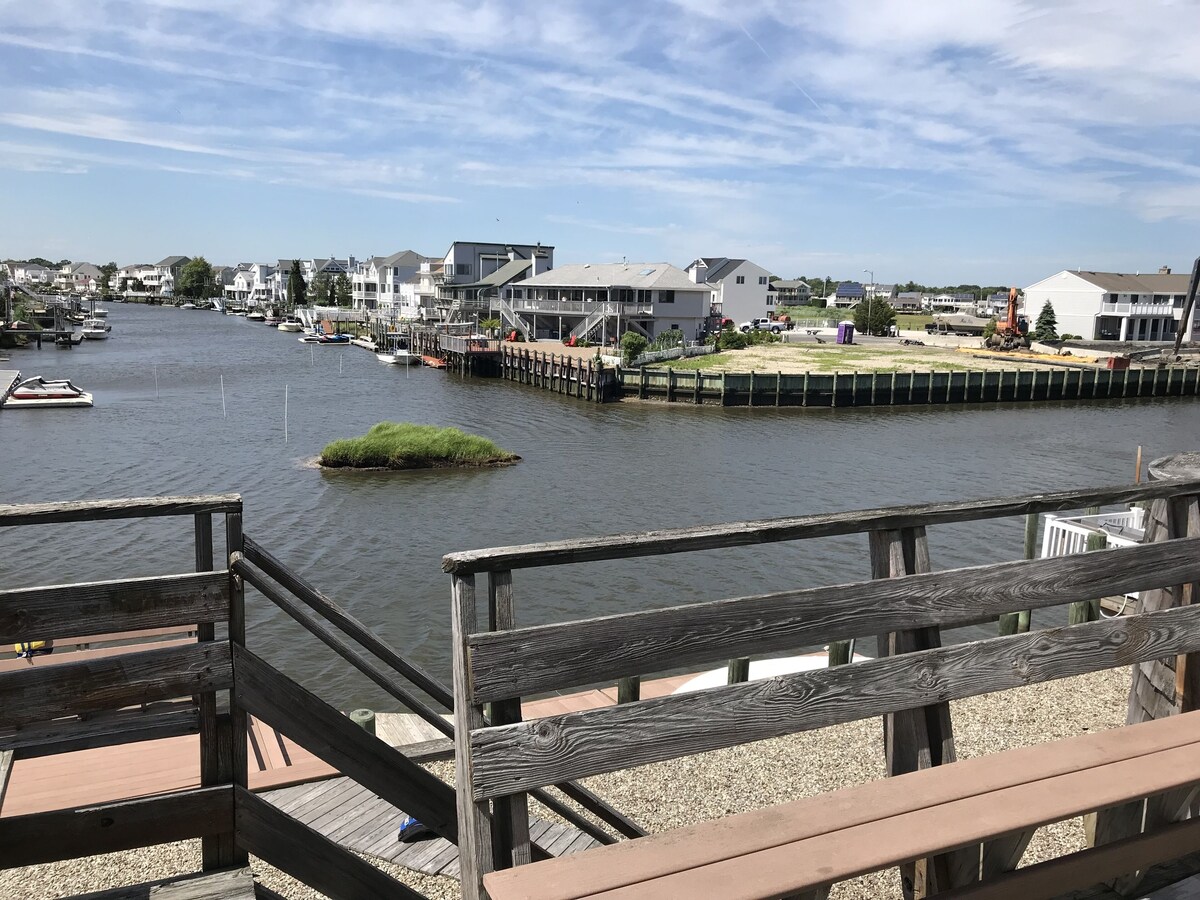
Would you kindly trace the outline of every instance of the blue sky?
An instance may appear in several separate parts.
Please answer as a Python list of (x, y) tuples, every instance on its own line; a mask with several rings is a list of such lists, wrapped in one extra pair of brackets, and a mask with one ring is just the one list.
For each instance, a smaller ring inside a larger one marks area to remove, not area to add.
[(381, 0), (0, 0), (0, 169), (7, 209), (0, 228), (0, 255), (146, 262), (179, 252), (225, 263), (303, 256), (386, 254), (402, 248), (439, 256), (454, 239), (553, 243), (557, 261), (687, 261), (700, 256), (748, 256), (782, 276), (858, 277), (871, 268), (879, 281), (1030, 283), (1061, 268), (1187, 269), (1200, 248), (1200, 53), (1200, 8), (1189, 2), (1089, 2), (692, 0), (625, 2), (385, 2)]

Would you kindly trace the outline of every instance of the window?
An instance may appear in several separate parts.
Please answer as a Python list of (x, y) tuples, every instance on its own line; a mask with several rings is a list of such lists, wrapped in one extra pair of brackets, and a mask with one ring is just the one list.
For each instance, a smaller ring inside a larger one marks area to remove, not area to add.
[(675, 294), (674, 290), (660, 290), (658, 293), (658, 299), (660, 303), (674, 303), (675, 298), (674, 295)]
[(459, 263), (455, 265), (456, 275), (471, 275), (471, 264), (467, 263)]
[(745, 276), (739, 274), (736, 278), (736, 284), (745, 284)]
[(768, 276), (759, 276), (758, 283), (761, 285), (766, 285), (768, 282)]
[(773, 306), (775, 302), (774, 297), (769, 293), (766, 298), (766, 306)]
[(669, 330), (676, 331), (680, 330), (680, 327), (678, 323), (672, 323)]

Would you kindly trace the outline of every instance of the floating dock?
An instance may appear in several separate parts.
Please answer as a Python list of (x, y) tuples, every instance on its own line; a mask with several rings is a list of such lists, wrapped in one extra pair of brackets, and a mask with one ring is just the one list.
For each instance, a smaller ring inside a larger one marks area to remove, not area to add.
[(7, 400), (12, 390), (20, 382), (20, 372), (17, 370), (8, 370), (0, 369), (0, 409)]

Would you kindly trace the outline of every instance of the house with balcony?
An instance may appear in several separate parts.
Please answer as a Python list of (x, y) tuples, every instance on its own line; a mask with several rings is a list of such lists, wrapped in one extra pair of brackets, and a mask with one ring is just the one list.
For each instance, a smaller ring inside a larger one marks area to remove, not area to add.
[[(492, 317), (498, 313), (502, 319), (508, 319), (500, 303), (508, 286), (523, 279), (541, 274), (553, 268), (553, 246), (467, 242), (454, 242), (442, 260), (441, 270), (434, 277), (436, 294), (435, 303), (439, 315), (447, 321), (466, 321)], [(514, 327), (519, 327), (516, 322), (507, 322)]]
[(97, 292), (102, 271), (93, 264), (85, 262), (67, 263), (60, 267), (54, 278), (54, 283), (60, 290), (82, 294)]
[(746, 259), (723, 258), (698, 258), (690, 263), (685, 271), (694, 284), (709, 285), (713, 290), (713, 308), (709, 311), (719, 323), (721, 317), (741, 322), (771, 314), (775, 310), (776, 292), (771, 290), (770, 271)]
[(1152, 274), (1103, 272), (1083, 270), (1064, 270), (1025, 288), (1025, 314), (1031, 323), (1035, 321), (1047, 301), (1055, 311), (1058, 333), (1078, 334), (1089, 340), (1145, 341), (1174, 341), (1178, 329), (1183, 328), (1186, 340), (1200, 340), (1196, 311), (1192, 311), (1189, 322), (1181, 322), (1190, 276), (1186, 274), (1175, 274), (1166, 266)]
[(426, 258), (411, 250), (403, 250), (386, 257), (371, 257), (356, 264), (351, 274), (353, 304), (355, 308), (371, 310), (378, 309), (384, 312), (393, 312), (401, 303), (401, 286), (417, 275)]
[(926, 305), (927, 298), (923, 292), (897, 292), (895, 299), (891, 301), (894, 309), (898, 312), (920, 312)]
[(667, 330), (680, 330), (688, 341), (699, 339), (707, 329), (716, 292), (714, 286), (694, 281), (687, 271), (667, 263), (568, 264), (514, 283), (507, 287), (501, 308), (506, 326), (518, 328), (528, 339), (579, 339), (606, 345), (615, 344), (626, 331), (634, 331), (651, 340)]
[(776, 308), (780, 306), (799, 306), (810, 305), (811, 296), (811, 289), (807, 282), (799, 279), (781, 279), (769, 283), (768, 288), (774, 295), (774, 301), (772, 305)]
[(226, 300), (231, 306), (239, 308), (268, 307), (276, 303), (274, 286), (275, 267), (265, 263), (242, 263), (235, 267), (229, 284), (223, 287), (223, 293)]
[(895, 300), (898, 290), (896, 284), (869, 284), (864, 285), (865, 296), (873, 301), (878, 300), (882, 300), (891, 303)]
[(866, 298), (866, 292), (863, 284), (856, 282), (843, 282), (838, 284), (835, 292), (829, 300), (828, 305), (834, 308), (848, 309), (856, 306)]
[(36, 263), (15, 263), (10, 266), (12, 280), (17, 284), (28, 287), (50, 284), (54, 281), (55, 270)]
[(174, 296), (174, 286), (183, 267), (190, 261), (190, 256), (168, 256), (153, 266), (153, 273), (143, 280), (150, 293), (165, 297)]

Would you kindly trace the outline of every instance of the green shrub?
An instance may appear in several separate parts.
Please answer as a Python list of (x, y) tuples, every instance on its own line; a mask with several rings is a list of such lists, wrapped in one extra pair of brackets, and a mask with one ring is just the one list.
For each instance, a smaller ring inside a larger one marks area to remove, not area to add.
[(660, 351), (684, 346), (684, 336), (681, 330), (675, 329), (670, 329), (659, 334), (650, 346), (650, 350)]
[(745, 334), (730, 327), (727, 327), (718, 334), (715, 343), (718, 350), (734, 350), (746, 348), (750, 343), (750, 339), (749, 334)]
[(517, 461), (518, 457), (482, 437), (465, 433), (457, 429), (407, 423), (381, 422), (372, 427), (365, 436), (334, 441), (324, 448), (319, 459), (321, 465), (330, 468), (368, 468), (401, 469), (454, 466), (472, 466), (493, 465)]
[(993, 317), (985, 324), (982, 335), (985, 339), (990, 337), (995, 333), (998, 323), (997, 317)]
[(635, 332), (629, 331), (624, 334), (620, 342), (623, 363), (627, 366), (631, 365), (634, 359), (646, 351), (649, 346), (648, 340), (643, 336)]

